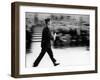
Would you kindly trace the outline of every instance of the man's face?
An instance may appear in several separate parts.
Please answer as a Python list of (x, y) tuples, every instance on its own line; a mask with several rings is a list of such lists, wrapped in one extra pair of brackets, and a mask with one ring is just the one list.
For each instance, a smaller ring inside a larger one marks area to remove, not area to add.
[(52, 26), (53, 28), (51, 21), (49, 21), (48, 23), (48, 27), (51, 31), (53, 29)]
[(46, 24), (49, 25), (50, 25), (50, 21)]
[(49, 20), (48, 24), (47, 24), (50, 29), (51, 26), (51, 22)]

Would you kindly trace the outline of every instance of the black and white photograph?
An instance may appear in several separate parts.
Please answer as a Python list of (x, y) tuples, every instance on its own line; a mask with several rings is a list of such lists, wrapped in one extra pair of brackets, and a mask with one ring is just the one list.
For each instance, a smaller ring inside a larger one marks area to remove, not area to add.
[(27, 12), (25, 13), (26, 21), (26, 67), (46, 67), (50, 68), (48, 67), (65, 66), (69, 66), (86, 65), (90, 64), (90, 45), (90, 36), (89, 38), (90, 32), (90, 17), (89, 15), (75, 14), (63, 14), (41, 13)]

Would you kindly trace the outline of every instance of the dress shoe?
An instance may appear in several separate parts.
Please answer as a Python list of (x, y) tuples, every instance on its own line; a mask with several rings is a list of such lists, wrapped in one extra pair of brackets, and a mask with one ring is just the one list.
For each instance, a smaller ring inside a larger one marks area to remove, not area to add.
[(39, 65), (33, 64), (33, 67), (37, 67)]
[(56, 66), (60, 64), (61, 63), (55, 63), (54, 66)]

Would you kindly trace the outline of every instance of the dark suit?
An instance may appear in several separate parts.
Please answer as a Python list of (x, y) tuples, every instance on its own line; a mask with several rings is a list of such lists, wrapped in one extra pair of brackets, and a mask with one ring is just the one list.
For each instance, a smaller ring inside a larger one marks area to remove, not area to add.
[(53, 36), (52, 38), (51, 33), (48, 27), (46, 27), (43, 29), (42, 36), (41, 47), (44, 48), (51, 48), (51, 40), (53, 40)]
[(49, 56), (53, 63), (54, 65), (56, 61), (54, 57), (53, 58), (53, 53), (51, 49), (51, 39), (53, 39), (51, 35), (51, 33), (48, 27), (47, 26), (43, 29), (42, 36), (41, 47), (41, 49), (42, 47), (41, 52), (37, 59), (35, 60), (34, 65), (34, 66), (38, 66), (39, 63), (43, 57), (46, 52), (47, 52)]

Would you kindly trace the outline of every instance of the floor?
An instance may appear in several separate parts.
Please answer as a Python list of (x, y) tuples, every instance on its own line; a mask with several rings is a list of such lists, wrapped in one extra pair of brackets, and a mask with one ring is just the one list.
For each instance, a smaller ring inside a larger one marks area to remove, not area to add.
[[(59, 63), (61, 64), (57, 66), (63, 66), (61, 67), (66, 66), (75, 66), (79, 65), (79, 66), (83, 65), (87, 65), (90, 64), (90, 51), (86, 50), (86, 47), (66, 47), (68, 48), (64, 48), (60, 49), (62, 48), (56, 49), (52, 48), (53, 54), (58, 63)], [(32, 67), (32, 66), (34, 62), (38, 56), (41, 50), (40, 43), (41, 42), (34, 42), (36, 43), (32, 43), (32, 52), (31, 53), (27, 53), (26, 56), (26, 67)], [(37, 66), (40, 67), (47, 67), (45, 68), (49, 67), (47, 68), (51, 67), (54, 67), (52, 62), (49, 57), (47, 53), (46, 53), (42, 59), (39, 65)]]

